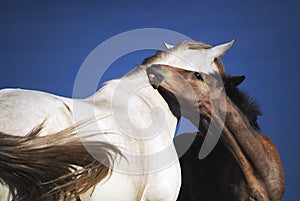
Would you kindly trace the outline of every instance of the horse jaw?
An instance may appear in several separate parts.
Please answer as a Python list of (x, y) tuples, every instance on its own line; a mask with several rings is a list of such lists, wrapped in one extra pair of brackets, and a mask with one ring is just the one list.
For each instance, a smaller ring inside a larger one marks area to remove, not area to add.
[(234, 41), (233, 39), (232, 41), (224, 44), (218, 45), (209, 49), (207, 53), (210, 58), (217, 58), (223, 56), (229, 48), (233, 45)]

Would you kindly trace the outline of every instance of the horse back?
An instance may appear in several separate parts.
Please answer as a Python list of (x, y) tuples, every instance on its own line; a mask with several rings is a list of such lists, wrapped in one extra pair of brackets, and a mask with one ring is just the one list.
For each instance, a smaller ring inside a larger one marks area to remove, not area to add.
[(43, 124), (43, 130), (41, 131), (41, 135), (57, 132), (69, 126), (73, 123), (72, 112), (69, 106), (66, 102), (63, 97), (56, 96), (48, 93), (30, 90), (16, 89), (2, 89), (0, 92), (0, 131), (12, 135), (25, 135), (31, 132), (35, 128)]

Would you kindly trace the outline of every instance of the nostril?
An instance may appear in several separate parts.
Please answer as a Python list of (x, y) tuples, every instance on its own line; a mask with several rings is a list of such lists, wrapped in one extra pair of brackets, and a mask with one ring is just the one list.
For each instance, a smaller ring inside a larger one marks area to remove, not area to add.
[(150, 81), (152, 82), (159, 83), (160, 84), (163, 80), (163, 76), (159, 74), (149, 74), (148, 76)]
[(151, 73), (151, 74), (148, 75), (150, 81), (153, 82), (155, 78), (155, 75)]
[(163, 76), (159, 74), (152, 72), (154, 73), (148, 73), (148, 76), (150, 84), (156, 89), (159, 87), (163, 80)]

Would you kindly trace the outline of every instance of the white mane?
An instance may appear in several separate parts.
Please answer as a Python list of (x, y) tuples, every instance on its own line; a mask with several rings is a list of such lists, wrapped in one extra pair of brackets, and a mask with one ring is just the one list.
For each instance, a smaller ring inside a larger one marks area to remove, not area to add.
[(145, 65), (158, 64), (162, 64), (180, 68), (188, 70), (202, 72), (207, 74), (217, 72), (221, 69), (215, 64), (215, 60), (222, 56), (231, 46), (233, 43), (233, 41), (229, 43), (224, 44), (213, 47), (204, 43), (195, 41), (185, 41), (175, 46), (166, 45), (171, 48), (164, 52), (159, 52), (154, 56), (144, 60), (143, 64)]

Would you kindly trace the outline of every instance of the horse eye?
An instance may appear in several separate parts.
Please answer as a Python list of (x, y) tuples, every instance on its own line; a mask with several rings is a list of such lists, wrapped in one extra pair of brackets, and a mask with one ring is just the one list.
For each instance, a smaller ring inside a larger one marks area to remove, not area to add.
[(197, 79), (201, 81), (204, 81), (200, 73), (196, 72), (194, 74)]

